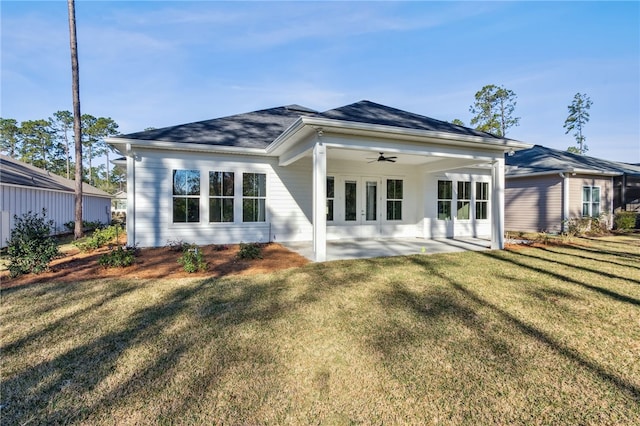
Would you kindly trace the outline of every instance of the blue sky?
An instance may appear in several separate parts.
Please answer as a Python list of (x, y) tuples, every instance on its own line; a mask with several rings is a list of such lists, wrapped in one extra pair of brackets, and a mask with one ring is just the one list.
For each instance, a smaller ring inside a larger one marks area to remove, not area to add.
[[(475, 93), (487, 84), (503, 85), (517, 94), (516, 116), (521, 117), (521, 125), (507, 131), (510, 138), (565, 150), (576, 141), (563, 127), (568, 107), (577, 91), (592, 98), (591, 119), (584, 129), (590, 156), (640, 163), (640, 2), (308, 2), (120, 1), (98, 2), (76, 0), (76, 12), (79, 48), (82, 113), (113, 117), (123, 133), (196, 121), (295, 103), (323, 111), (365, 99), (447, 121), (458, 118), (468, 125)], [(58, 110), (71, 110), (70, 63), (66, 1), (1, 1), (1, 116), (20, 121), (48, 117)]]

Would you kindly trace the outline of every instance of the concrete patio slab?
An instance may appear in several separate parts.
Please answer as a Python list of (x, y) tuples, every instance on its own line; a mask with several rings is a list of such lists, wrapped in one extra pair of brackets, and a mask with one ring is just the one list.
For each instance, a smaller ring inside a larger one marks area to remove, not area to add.
[[(467, 238), (453, 239), (395, 238), (391, 239), (334, 240), (327, 242), (327, 261), (337, 260), (396, 256), (419, 254), (429, 254), (466, 251), (477, 251), (490, 249), (491, 243), (490, 239)], [(289, 249), (298, 253), (313, 261), (314, 259), (312, 242), (285, 242), (281, 244)]]

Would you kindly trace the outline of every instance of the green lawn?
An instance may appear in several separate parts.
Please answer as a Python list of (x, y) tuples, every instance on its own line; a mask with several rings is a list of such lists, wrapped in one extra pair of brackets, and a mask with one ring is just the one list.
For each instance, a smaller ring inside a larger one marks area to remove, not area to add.
[(331, 262), (265, 275), (241, 278), (134, 281), (112, 280), (78, 282), (74, 284), (42, 284), (2, 291), (0, 339), (2, 361), (1, 424), (81, 423), (88, 424), (485, 424), (638, 424), (640, 420), (640, 235), (593, 240), (576, 240), (582, 247), (551, 246), (513, 251), (494, 251)]

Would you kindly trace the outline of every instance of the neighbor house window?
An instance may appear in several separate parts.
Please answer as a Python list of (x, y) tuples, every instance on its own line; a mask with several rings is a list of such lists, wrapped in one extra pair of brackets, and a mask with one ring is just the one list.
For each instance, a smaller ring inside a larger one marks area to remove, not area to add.
[(583, 217), (596, 217), (600, 215), (600, 187), (592, 186), (584, 186), (583, 189), (582, 214)]
[(199, 207), (200, 199), (200, 172), (196, 170), (173, 170), (173, 223), (195, 222), (199, 222), (200, 218), (200, 211)]
[(345, 221), (357, 221), (357, 202), (356, 204), (357, 197), (356, 193), (357, 183), (356, 181), (345, 181)]
[(265, 222), (266, 194), (266, 174), (254, 173), (243, 173), (243, 222)]
[(234, 222), (234, 172), (209, 171), (209, 222)]
[(451, 220), (452, 186), (452, 181), (446, 181), (438, 180), (438, 199), (437, 203), (438, 211), (438, 220)]
[(456, 218), (462, 220), (466, 220), (470, 219), (470, 213), (471, 191), (471, 182), (465, 181), (457, 181), (457, 211)]
[(387, 220), (402, 220), (402, 211), (403, 189), (403, 181), (399, 179), (388, 179), (387, 182)]
[(476, 182), (476, 191), (475, 195), (476, 199), (475, 206), (475, 219), (488, 219), (488, 182)]
[(334, 210), (335, 188), (335, 180), (333, 176), (327, 177), (326, 188), (326, 220), (329, 221), (334, 221)]

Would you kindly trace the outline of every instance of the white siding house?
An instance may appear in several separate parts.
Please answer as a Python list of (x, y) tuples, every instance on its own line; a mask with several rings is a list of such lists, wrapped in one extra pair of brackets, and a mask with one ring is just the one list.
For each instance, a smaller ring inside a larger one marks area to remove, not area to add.
[[(40, 214), (46, 208), (47, 219), (54, 220), (54, 233), (63, 233), (67, 230), (64, 224), (74, 220), (75, 212), (75, 182), (71, 180), (52, 174), (44, 170), (0, 154), (0, 209), (1, 213), (0, 232), (0, 246), (5, 247), (14, 225), (14, 216), (20, 217), (29, 211)], [(83, 220), (104, 223), (110, 223), (110, 211), (111, 195), (87, 184), (83, 184)]]
[(109, 138), (108, 142), (127, 158), (127, 243), (142, 246), (163, 246), (171, 239), (202, 244), (221, 244), (258, 241), (312, 241), (316, 260), (326, 259), (326, 241), (337, 239), (408, 237), (424, 238), (488, 237), (495, 249), (503, 246), (504, 152), (531, 147), (529, 145), (367, 101), (362, 101), (322, 113), (294, 105)]

